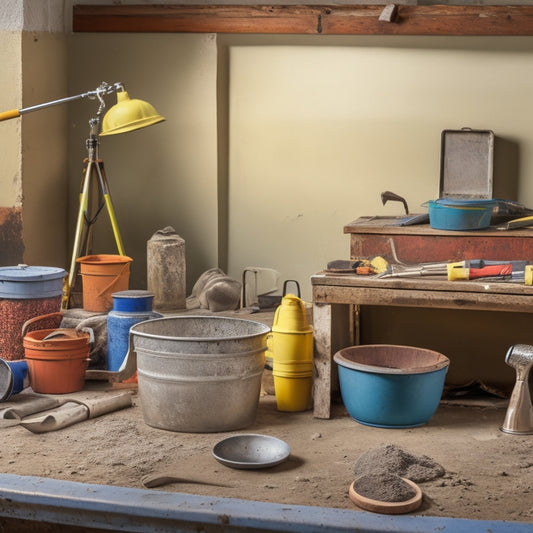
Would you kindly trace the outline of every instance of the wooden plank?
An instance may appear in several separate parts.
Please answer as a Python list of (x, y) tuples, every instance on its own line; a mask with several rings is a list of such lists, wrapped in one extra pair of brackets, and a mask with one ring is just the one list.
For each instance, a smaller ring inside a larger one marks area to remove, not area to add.
[(446, 35), (450, 36), (533, 35), (533, 11), (532, 6), (451, 6), (444, 5), (421, 6), (399, 5), (395, 22), (385, 22), (378, 20), (384, 6), (334, 6), (329, 17), (323, 17), (323, 34), (394, 35)]
[(313, 6), (225, 5), (141, 5), (103, 6), (74, 5), (73, 10), (73, 31), (78, 32), (172, 32), (195, 33), (233, 33), (240, 34), (257, 33), (262, 34), (279, 33), (314, 34), (319, 33), (317, 26), (321, 9)]
[(427, 236), (442, 235), (452, 236), (457, 238), (474, 236), (491, 237), (506, 237), (511, 238), (516, 237), (533, 238), (533, 229), (529, 228), (516, 229), (511, 231), (506, 231), (498, 230), (493, 227), (489, 227), (485, 229), (458, 231), (449, 231), (433, 228), (428, 224), (422, 224), (407, 226), (389, 226), (382, 223), (380, 217), (370, 216), (362, 216), (344, 226), (343, 230), (345, 234), (394, 234), (417, 235)]
[(158, 32), (229, 33), (345, 35), (380, 35), (529, 36), (533, 35), (533, 6), (450, 6), (446, 5), (424, 6), (398, 5), (397, 15), (391, 22), (379, 18), (386, 6), (380, 5), (187, 5), (78, 5), (73, 6), (73, 31), (78, 32)]
[(330, 418), (332, 375), (332, 312), (331, 305), (326, 305), (319, 303), (313, 303), (314, 360), (313, 400), (314, 408), (314, 418)]
[(497, 294), (490, 292), (481, 293), (453, 291), (439, 291), (390, 288), (331, 286), (313, 286), (313, 303), (348, 303), (360, 305), (380, 305), (407, 307), (436, 308), (443, 309), (462, 309), (496, 311), (533, 313), (533, 302), (530, 295), (508, 294)]
[(313, 287), (318, 285), (326, 287), (332, 286), (373, 288), (382, 289), (403, 289), (427, 291), (457, 293), (461, 292), (476, 293), (492, 293), (510, 296), (519, 295), (527, 296), (533, 300), (533, 287), (518, 283), (474, 280), (470, 281), (448, 281), (445, 276), (402, 277), (392, 278), (381, 278), (374, 276), (361, 276), (350, 274), (322, 274), (311, 275), (311, 282)]

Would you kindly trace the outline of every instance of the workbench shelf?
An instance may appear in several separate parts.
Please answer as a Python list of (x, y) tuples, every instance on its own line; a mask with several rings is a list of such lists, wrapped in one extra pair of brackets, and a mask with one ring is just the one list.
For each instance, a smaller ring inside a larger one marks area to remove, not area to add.
[[(316, 418), (330, 418), (332, 388), (335, 382), (333, 356), (337, 348), (358, 343), (358, 310), (360, 306), (387, 306), (522, 313), (533, 313), (533, 287), (518, 282), (484, 281), (449, 281), (444, 277), (434, 276), (411, 278), (383, 278), (350, 274), (337, 274), (324, 271), (311, 276), (315, 349), (314, 414)], [(400, 227), (379, 225), (371, 220), (366, 221), (359, 219), (345, 226), (344, 232), (350, 235), (350, 248), (351, 260), (379, 255), (390, 261), (396, 259), (412, 264), (428, 262), (455, 261), (466, 259), (533, 260), (533, 230), (500, 231), (493, 229), (465, 232), (435, 230), (426, 225)]]

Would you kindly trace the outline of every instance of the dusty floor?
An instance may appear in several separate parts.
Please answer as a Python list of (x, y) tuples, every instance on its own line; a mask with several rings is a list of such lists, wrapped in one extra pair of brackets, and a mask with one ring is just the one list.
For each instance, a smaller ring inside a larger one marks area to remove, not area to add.
[[(488, 520), (507, 520), (533, 523), (533, 436), (519, 436), (502, 433), (499, 429), (505, 415), (504, 405), (484, 407), (448, 405), (442, 404), (428, 424), (419, 428), (398, 430), (367, 427), (351, 420), (340, 403), (335, 405), (333, 418), (328, 420), (314, 419), (312, 412), (284, 413), (277, 411), (275, 397), (267, 394), (261, 398), (255, 423), (243, 431), (214, 434), (192, 434), (171, 432), (153, 428), (144, 423), (138, 396), (133, 391), (133, 407), (74, 425), (51, 433), (35, 434), (19, 426), (1, 429), (3, 445), (0, 449), (0, 468), (2, 472), (45, 477), (81, 482), (143, 488), (141, 477), (155, 471), (176, 474), (187, 479), (201, 479), (228, 486), (223, 487), (189, 483), (176, 483), (154, 490), (162, 490), (294, 504), (357, 509), (348, 497), (348, 488), (354, 477), (352, 470), (355, 460), (365, 451), (388, 444), (394, 444), (416, 455), (428, 455), (446, 469), (444, 477), (420, 484), (424, 495), (422, 507), (412, 514)], [(265, 470), (235, 470), (222, 465), (212, 457), (212, 448), (221, 439), (236, 433), (258, 433), (275, 436), (286, 441), (291, 446), (291, 455), (285, 463)], [(87, 397), (108, 393), (109, 386), (92, 382), (78, 395)]]

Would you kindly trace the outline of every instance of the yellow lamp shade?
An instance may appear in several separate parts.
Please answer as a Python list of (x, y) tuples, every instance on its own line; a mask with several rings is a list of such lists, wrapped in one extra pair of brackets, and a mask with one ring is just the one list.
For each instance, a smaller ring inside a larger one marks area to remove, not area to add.
[(149, 126), (165, 120), (161, 115), (159, 115), (153, 106), (147, 102), (136, 99), (131, 99), (126, 91), (117, 92), (117, 104), (110, 108), (103, 118), (101, 136), (124, 133)]

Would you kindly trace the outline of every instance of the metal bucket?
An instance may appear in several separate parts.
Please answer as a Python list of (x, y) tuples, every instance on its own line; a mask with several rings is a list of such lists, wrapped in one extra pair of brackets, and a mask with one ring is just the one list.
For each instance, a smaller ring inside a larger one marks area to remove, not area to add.
[(266, 337), (271, 328), (261, 323), (242, 319), (206, 316), (180, 316), (152, 320), (135, 324), (130, 331), (130, 350), (135, 352), (137, 360), (138, 386), (144, 420), (148, 425), (162, 429), (184, 432), (219, 432), (245, 428), (254, 422), (257, 413), (266, 348)]

